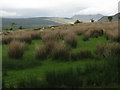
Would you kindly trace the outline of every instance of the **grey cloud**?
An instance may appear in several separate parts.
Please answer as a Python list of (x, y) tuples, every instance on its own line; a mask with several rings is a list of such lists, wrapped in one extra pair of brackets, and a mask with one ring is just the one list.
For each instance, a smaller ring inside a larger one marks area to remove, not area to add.
[(71, 7), (73, 6), (68, 6), (64, 7), (55, 8), (51, 8), (47, 9), (49, 8), (45, 9), (20, 9), (12, 8), (13, 9), (6, 8), (2, 9), (7, 12), (15, 12), (20, 16), (12, 16), (15, 17), (37, 17), (35, 16), (42, 17), (71, 17), (77, 12), (86, 8), (86, 7), (77, 6), (73, 8)]

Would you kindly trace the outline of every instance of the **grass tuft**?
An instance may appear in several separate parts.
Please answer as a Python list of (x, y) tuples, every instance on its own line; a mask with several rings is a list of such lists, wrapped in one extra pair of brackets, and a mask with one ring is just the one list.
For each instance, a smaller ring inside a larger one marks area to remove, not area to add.
[(51, 57), (54, 59), (58, 59), (65, 60), (69, 60), (69, 50), (65, 44), (59, 43), (58, 44), (57, 43), (53, 49), (52, 48)]
[(75, 33), (69, 33), (68, 35), (64, 36), (64, 40), (67, 45), (71, 47), (76, 48), (77, 46), (77, 37)]
[(46, 51), (45, 46), (43, 46), (37, 45), (35, 49), (35, 54), (36, 58), (40, 59), (41, 60), (45, 59), (46, 57), (47, 59), (47, 55)]
[(24, 43), (17, 41), (12, 41), (9, 46), (8, 49), (8, 56), (11, 58), (16, 58), (17, 59), (22, 58), (23, 55), (25, 50), (25, 43)]

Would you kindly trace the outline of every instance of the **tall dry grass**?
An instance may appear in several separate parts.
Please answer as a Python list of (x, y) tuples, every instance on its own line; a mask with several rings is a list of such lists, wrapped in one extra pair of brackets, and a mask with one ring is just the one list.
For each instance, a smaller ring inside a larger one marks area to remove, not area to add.
[(37, 58), (41, 60), (45, 59), (46, 57), (47, 59), (47, 55), (46, 51), (45, 46), (37, 45), (35, 48), (35, 54), (36, 58)]
[(112, 43), (107, 45), (103, 44), (98, 44), (97, 48), (96, 49), (96, 54), (102, 56), (107, 57), (120, 56), (120, 44), (118, 43)]
[(87, 58), (93, 58), (92, 52), (90, 50), (86, 49), (81, 49), (83, 50), (80, 50), (76, 52), (71, 53), (71, 60), (79, 60)]
[(51, 57), (55, 60), (69, 60), (69, 50), (67, 46), (65, 44), (61, 43), (57, 43), (53, 49), (52, 48)]
[(13, 37), (13, 39), (19, 41), (27, 43), (31, 43), (32, 41), (32, 39), (30, 35), (23, 34), (21, 35), (17, 35)]
[(2, 43), (4, 44), (8, 44), (13, 40), (13, 36), (8, 35), (8, 36), (3, 35), (2, 38)]
[(32, 40), (33, 39), (41, 39), (41, 33), (43, 32), (36, 31), (31, 31), (33, 32), (30, 32)]
[(51, 40), (50, 40), (46, 42), (45, 45), (46, 52), (47, 54), (51, 54), (51, 53), (53, 49), (57, 44), (58, 42)]
[(65, 44), (66, 44), (71, 47), (76, 48), (77, 46), (77, 38), (76, 34), (71, 32), (72, 33), (68, 33), (65, 37), (64, 35), (64, 40)]
[(10, 58), (14, 58), (17, 59), (22, 58), (23, 55), (25, 50), (25, 43), (24, 43), (17, 41), (13, 41), (9, 44), (8, 51), (8, 55)]
[(59, 39), (59, 33), (55, 31), (45, 31), (42, 35), (42, 39), (44, 43), (45, 43), (50, 40), (50, 41), (54, 40), (52, 41), (59, 41), (60, 37)]
[[(50, 40), (59, 41), (61, 39), (63, 40), (66, 35), (72, 33), (70, 32), (74, 32), (77, 35), (83, 35), (84, 37), (83, 41), (84, 39), (85, 41), (87, 40), (91, 37), (97, 37), (103, 35), (107, 38), (105, 39), (117, 41), (119, 42), (120, 41), (120, 37), (118, 29), (118, 22), (96, 22), (92, 23), (83, 23), (72, 25), (61, 25), (57, 27), (54, 28), (54, 30), (48, 29), (41, 31), (38, 30), (38, 31), (29, 30), (17, 31), (10, 32), (8, 35), (4, 35), (3, 38), (2, 42), (6, 44), (10, 43), (16, 36), (16, 41), (17, 39), (28, 43), (32, 42), (30, 40), (31, 37), (31, 40), (36, 39), (42, 39), (44, 43), (45, 42), (46, 42)], [(29, 41), (28, 39), (29, 37)]]

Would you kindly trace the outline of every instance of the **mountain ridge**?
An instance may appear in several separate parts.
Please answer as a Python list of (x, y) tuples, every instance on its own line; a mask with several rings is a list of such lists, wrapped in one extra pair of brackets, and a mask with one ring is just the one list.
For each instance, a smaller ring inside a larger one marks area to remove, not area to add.
[(101, 14), (95, 14), (93, 15), (75, 15), (71, 18), (73, 19), (77, 19), (84, 22), (90, 22), (90, 19), (94, 19), (96, 21), (100, 19), (100, 18), (104, 16)]
[[(116, 13), (118, 14), (112, 15), (113, 18), (112, 21), (119, 21), (120, 19), (120, 13)], [(108, 17), (110, 16), (104, 16), (97, 21), (99, 22), (109, 22)]]
[(90, 18), (91, 20), (92, 18), (97, 21), (97, 19), (103, 16), (104, 15), (98, 14), (94, 15), (75, 15), (70, 18), (64, 17), (31, 17), (25, 18), (27, 17), (23, 18), (2, 18), (2, 29), (6, 29), (11, 27), (11, 23), (14, 22), (19, 26), (23, 26), (25, 28), (34, 28), (44, 26), (57, 25), (68, 24), (72, 24), (77, 20), (79, 20), (83, 22), (90, 22)]

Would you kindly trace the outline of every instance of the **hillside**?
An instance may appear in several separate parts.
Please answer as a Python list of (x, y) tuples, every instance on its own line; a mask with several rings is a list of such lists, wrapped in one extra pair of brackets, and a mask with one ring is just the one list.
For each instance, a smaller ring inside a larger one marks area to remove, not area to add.
[(18, 25), (16, 26), (23, 26), (25, 28), (34, 28), (42, 26), (57, 25), (66, 24), (70, 24), (74, 23), (74, 21), (78, 19), (79, 20), (83, 21), (84, 22), (90, 22), (90, 18), (91, 20), (92, 18), (97, 21), (97, 20), (101, 18), (103, 16), (100, 14), (96, 14), (98, 15), (74, 15), (73, 17), (69, 18), (55, 17), (40, 17), (26, 18), (2, 18), (2, 28), (3, 30), (11, 27), (11, 23), (14, 22)]
[(78, 19), (84, 22), (90, 22), (90, 19), (94, 19), (96, 21), (100, 19), (100, 18), (104, 16), (100, 14), (95, 14), (97, 15), (75, 15), (71, 18), (75, 20)]
[[(109, 22), (108, 17), (109, 16), (103, 16), (102, 18), (97, 21), (99, 22)], [(120, 13), (116, 13), (118, 14), (113, 15), (113, 17), (112, 21), (118, 21), (120, 14)]]
[(11, 26), (9, 25), (13, 22), (14, 22), (19, 26), (23, 26), (25, 28), (29, 28), (33, 27), (31, 28), (43, 26), (54, 25), (66, 24), (70, 23), (70, 21), (66, 19), (62, 18), (47, 17), (35, 17), (33, 18), (2, 18), (2, 23), (3, 29), (10, 28)]

